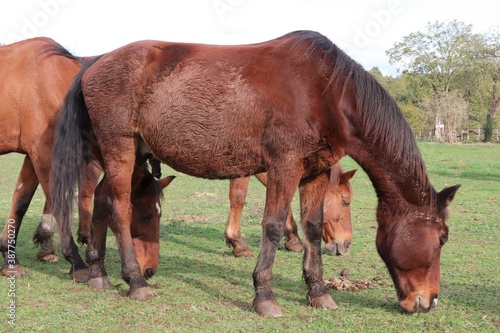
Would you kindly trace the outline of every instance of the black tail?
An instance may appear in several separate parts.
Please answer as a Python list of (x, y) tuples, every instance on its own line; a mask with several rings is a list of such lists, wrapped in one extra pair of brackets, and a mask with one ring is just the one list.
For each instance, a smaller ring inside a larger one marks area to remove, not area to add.
[(77, 74), (61, 108), (59, 122), (56, 130), (53, 151), (53, 160), (51, 174), (51, 205), (52, 213), (58, 223), (64, 255), (68, 261), (73, 262), (72, 257), (73, 245), (71, 230), (72, 212), (76, 186), (80, 187), (86, 162), (93, 158), (87, 144), (96, 142), (90, 136), (90, 122), (81, 87), (82, 77), (86, 70), (101, 57), (97, 57), (86, 63), (78, 74)]

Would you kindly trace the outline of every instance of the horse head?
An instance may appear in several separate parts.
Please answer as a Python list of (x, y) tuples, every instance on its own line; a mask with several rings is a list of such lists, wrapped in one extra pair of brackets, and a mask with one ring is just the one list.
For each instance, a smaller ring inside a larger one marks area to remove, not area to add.
[[(447, 209), (460, 185), (456, 185), (445, 189), (438, 193), (433, 200), (434, 204), (428, 206), (399, 208), (395, 213), (385, 204), (379, 204), (377, 211), (377, 216), (379, 223), (376, 240), (377, 250), (387, 266), (397, 291), (399, 306), (405, 311), (410, 313), (417, 312), (427, 312), (436, 306), (440, 287), (440, 256), (442, 247), (448, 239), (448, 228), (445, 222), (447, 215)], [(397, 221), (397, 223), (385, 223), (388, 221)]]
[[(325, 247), (330, 254), (344, 255), (348, 252), (352, 243), (352, 235), (351, 212), (350, 206), (352, 195), (352, 188), (349, 181), (354, 175), (357, 170), (352, 170), (344, 173), (340, 168), (340, 174), (336, 177), (332, 177), (327, 191), (325, 194), (323, 209), (323, 231), (322, 236), (325, 243)], [(331, 174), (337, 171), (332, 168)]]
[(132, 206), (132, 216), (131, 233), (133, 245), (136, 255), (137, 260), (140, 266), (141, 274), (146, 278), (152, 277), (155, 273), (158, 266), (159, 258), (159, 249), (160, 227), (162, 189), (169, 185), (176, 176), (170, 176), (157, 180), (148, 172), (141, 177), (137, 177), (136, 181), (133, 181), (131, 198)]

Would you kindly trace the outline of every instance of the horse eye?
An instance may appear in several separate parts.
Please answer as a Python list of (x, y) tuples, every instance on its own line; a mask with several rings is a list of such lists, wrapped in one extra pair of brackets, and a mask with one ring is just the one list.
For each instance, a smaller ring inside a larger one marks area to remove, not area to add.
[(344, 207), (348, 207), (350, 204), (351, 203), (345, 200), (342, 200), (342, 204)]
[(140, 216), (143, 221), (148, 221), (152, 218), (150, 216), (145, 214), (141, 214), (141, 216)]

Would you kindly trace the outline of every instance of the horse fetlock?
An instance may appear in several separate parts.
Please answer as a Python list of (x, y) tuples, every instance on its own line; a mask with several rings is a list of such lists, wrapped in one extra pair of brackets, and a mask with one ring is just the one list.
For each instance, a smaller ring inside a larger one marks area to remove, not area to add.
[(54, 233), (54, 229), (56, 224), (55, 218), (50, 214), (43, 214), (38, 225), (33, 237), (33, 242), (34, 240), (35, 244), (39, 244), (47, 240), (52, 239)]
[(96, 249), (90, 245), (89, 245), (85, 253), (85, 259), (87, 263), (91, 265), (91, 264), (99, 262), (103, 260)]
[(90, 237), (90, 233), (88, 232), (83, 232), (79, 230), (78, 229), (77, 236), (77, 241), (80, 245), (84, 245), (88, 244)]

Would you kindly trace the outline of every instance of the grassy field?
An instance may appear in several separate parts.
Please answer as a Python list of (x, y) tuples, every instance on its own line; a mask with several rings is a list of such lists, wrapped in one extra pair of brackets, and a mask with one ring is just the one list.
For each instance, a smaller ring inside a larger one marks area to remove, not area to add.
[[(443, 249), (441, 263), (441, 291), (437, 308), (426, 314), (406, 315), (398, 309), (395, 291), (385, 266), (375, 251), (374, 239), (376, 227), (375, 214), (376, 200), (373, 188), (365, 173), (360, 170), (352, 181), (355, 195), (352, 206), (353, 213), (354, 243), (349, 255), (341, 257), (324, 256), (324, 278), (337, 277), (342, 269), (348, 270), (352, 280), (377, 278), (373, 288), (358, 292), (331, 290), (332, 294), (340, 309), (334, 311), (317, 310), (307, 306), (305, 286), (301, 276), (302, 255), (286, 252), (281, 245), (275, 262), (273, 286), (284, 316), (276, 319), (261, 319), (252, 310), (253, 289), (251, 277), (256, 258), (235, 259), (222, 239), (228, 211), (228, 181), (211, 181), (193, 178), (163, 167), (163, 175), (173, 174), (178, 176), (165, 192), (161, 225), (161, 258), (159, 270), (150, 281), (157, 297), (153, 301), (141, 302), (129, 300), (125, 295), (128, 288), (120, 278), (120, 261), (111, 232), (108, 242), (107, 268), (115, 290), (97, 292), (84, 285), (75, 283), (67, 277), (68, 265), (63, 259), (56, 263), (42, 263), (35, 260), (37, 249), (31, 239), (43, 207), (44, 197), (39, 188), (25, 218), (16, 249), (17, 256), (30, 275), (15, 281), (16, 318), (15, 325), (8, 324), (8, 312), (10, 281), (0, 278), (0, 332), (291, 332), (499, 332), (500, 325), (500, 145), (444, 145), (421, 143), (421, 148), (433, 185), (438, 189), (459, 183), (463, 184), (450, 208), (449, 241)], [(251, 183), (243, 220), (243, 234), (257, 255), (261, 231), (259, 225), (264, 205), (264, 189), (254, 178)], [(0, 215), (5, 222), (8, 213), (12, 193), (23, 156), (12, 154), (0, 157)], [(351, 159), (345, 158), (341, 162), (346, 170), (357, 166)], [(294, 201), (294, 214), (298, 216), (298, 201)]]

